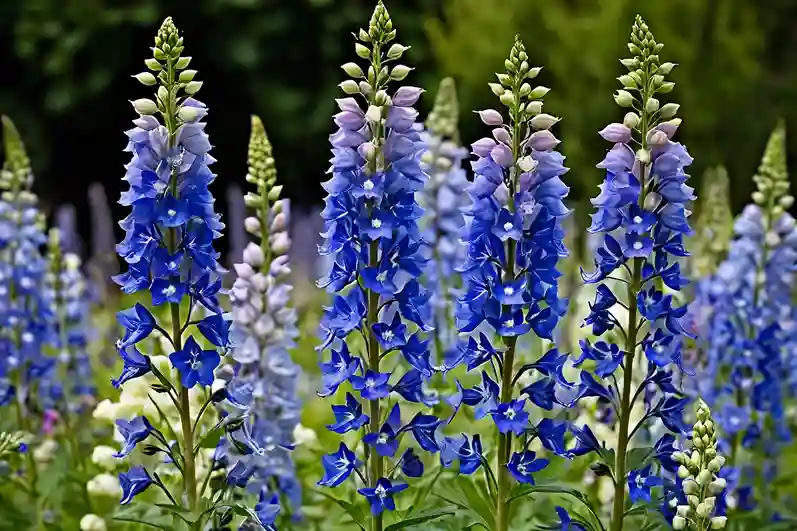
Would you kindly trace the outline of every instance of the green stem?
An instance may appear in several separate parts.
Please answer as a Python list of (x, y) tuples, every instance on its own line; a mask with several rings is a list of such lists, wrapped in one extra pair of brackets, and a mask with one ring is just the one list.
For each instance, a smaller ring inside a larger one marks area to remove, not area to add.
[[(510, 475), (507, 466), (511, 455), (513, 434), (511, 431), (506, 433), (499, 433), (498, 458), (496, 510), (497, 526), (497, 531), (507, 531), (510, 523), (510, 508), (509, 497)], [(504, 356), (504, 368), (502, 373), (501, 402), (506, 403), (513, 399), (513, 391), (512, 380), (516, 343), (517, 337), (506, 338), (507, 349)]]
[[(379, 373), (380, 354), (378, 341), (372, 325), (378, 323), (378, 316), (379, 294), (372, 290), (368, 290), (368, 312), (367, 316), (368, 336), (368, 344), (367, 349), (369, 356), (369, 367), (372, 372)], [(370, 469), (369, 476), (370, 487), (375, 489), (377, 481), (383, 476), (384, 463), (381, 456), (375, 451), (369, 454), (369, 465)], [(378, 433), (380, 429), (380, 399), (374, 399), (369, 401), (370, 415), (370, 433)], [(369, 246), (369, 265), (375, 268), (378, 264), (378, 241), (372, 241)], [(381, 514), (372, 517), (372, 531), (381, 531), (383, 524)]]

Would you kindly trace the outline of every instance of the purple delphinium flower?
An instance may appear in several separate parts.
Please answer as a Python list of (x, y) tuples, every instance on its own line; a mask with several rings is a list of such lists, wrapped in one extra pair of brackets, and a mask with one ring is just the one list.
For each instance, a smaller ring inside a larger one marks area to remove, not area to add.
[[(330, 258), (330, 267), (318, 284), (332, 294), (332, 304), (324, 309), (321, 325), (323, 340), (319, 350), (332, 352), (329, 361), (322, 362), (322, 396), (330, 396), (345, 382), (349, 382), (369, 405), (363, 408), (370, 418), (363, 437), (378, 451), (365, 452), (368, 473), (362, 474), (352, 452), (345, 447), (323, 459), (325, 475), (319, 485), (336, 486), (351, 475), (365, 482), (358, 491), (369, 504), (377, 522), (381, 522), (382, 510), (394, 510), (393, 494), (407, 487), (392, 484), (398, 474), (413, 476), (424, 468), (398, 459), (395, 466), (386, 466), (385, 460), (393, 456), (392, 434), (411, 431), (421, 448), (432, 453), (439, 450), (434, 435), (441, 422), (437, 417), (419, 412), (410, 424), (404, 425), (397, 407), (386, 425), (382, 425), (384, 406), (393, 394), (418, 403), (428, 403), (423, 385), (432, 376), (428, 343), (419, 334), (433, 328), (428, 301), (431, 295), (418, 282), (426, 262), (418, 222), (422, 213), (415, 196), (428, 178), (419, 161), (424, 147), (415, 124), (418, 114), (413, 108), (423, 90), (413, 87), (401, 87), (388, 95), (388, 82), (405, 78), (410, 69), (404, 65), (386, 66), (400, 58), (406, 48), (394, 42), (395, 34), (388, 12), (379, 0), (367, 30), (358, 31), (357, 55), (370, 60), (369, 71), (387, 71), (389, 76), (366, 76), (363, 69), (353, 62), (342, 66), (351, 78), (339, 85), (348, 96), (337, 101), (340, 112), (333, 117), (338, 130), (330, 136), (332, 151), (330, 178), (323, 186), (328, 193), (322, 215), (325, 225), (319, 253)], [(387, 372), (383, 357), (403, 355), (411, 369)], [(350, 399), (346, 406), (351, 412), (360, 410)], [(350, 335), (366, 338), (360, 343)], [(357, 97), (366, 102), (364, 110)]]
[[(682, 239), (692, 233), (687, 220), (689, 202), (695, 199), (684, 169), (693, 162), (685, 147), (671, 140), (681, 121), (674, 118), (679, 106), (672, 103), (662, 105), (656, 97), (670, 92), (675, 84), (663, 80), (674, 65), (658, 61), (661, 44), (657, 44), (644, 21), (637, 15), (633, 28), (629, 48), (635, 57), (622, 61), (631, 73), (620, 77), (624, 87), (614, 97), (619, 106), (630, 108), (622, 123), (613, 124), (600, 132), (601, 136), (614, 144), (598, 167), (606, 170), (606, 177), (592, 203), (598, 209), (592, 216), (590, 232), (603, 234), (603, 243), (596, 253), (594, 273), (581, 272), (584, 282), (598, 285), (596, 298), (585, 321), (596, 334), (604, 334), (605, 340), (582, 343), (582, 359), (596, 360), (595, 373), (602, 381), (583, 371), (577, 399), (594, 395), (609, 407), (617, 423), (618, 439), (614, 463), (609, 463), (616, 477), (611, 529), (619, 529), (625, 512), (626, 483), (633, 480), (632, 503), (644, 497), (649, 484), (637, 471), (628, 476), (628, 452), (630, 438), (659, 418), (666, 428), (678, 434), (685, 434), (686, 427), (682, 419), (684, 405), (688, 402), (673, 385), (670, 367), (683, 372), (681, 346), (686, 333), (679, 320), (686, 314), (686, 307), (678, 307), (674, 295), (663, 293), (659, 278), (671, 290), (679, 290), (685, 283), (676, 260), (686, 255)], [(638, 398), (645, 404), (645, 414), (636, 426), (630, 426), (631, 408)], [(646, 356), (647, 375), (636, 386), (633, 371), (639, 355)], [(619, 306), (626, 308), (627, 319), (619, 321), (615, 312)], [(606, 281), (620, 277), (620, 282), (614, 286)], [(614, 344), (609, 333), (625, 342)], [(623, 376), (616, 376), (622, 367)]]

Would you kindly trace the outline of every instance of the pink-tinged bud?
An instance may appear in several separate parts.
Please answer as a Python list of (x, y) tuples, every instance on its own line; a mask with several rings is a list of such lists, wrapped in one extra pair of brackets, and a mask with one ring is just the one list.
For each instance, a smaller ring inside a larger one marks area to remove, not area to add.
[(239, 263), (233, 265), (233, 266), (238, 277), (242, 279), (248, 279), (252, 277), (255, 273), (254, 269), (247, 263)]
[(474, 154), (480, 157), (485, 157), (489, 155), (492, 149), (496, 146), (496, 142), (492, 139), (486, 137), (477, 141), (470, 146)]
[(505, 144), (499, 143), (493, 149), (490, 154), (494, 161), (503, 167), (508, 168), (514, 164), (514, 158), (511, 149), (507, 146)]
[(497, 111), (493, 109), (486, 109), (488, 110), (478, 111), (480, 117), (483, 123), (489, 126), (499, 126), (503, 124), (503, 118), (501, 114)]
[(497, 128), (492, 131), (493, 136), (497, 141), (507, 145), (511, 145), (511, 135), (506, 129), (502, 128)]
[(392, 98), (392, 102), (394, 106), (407, 107), (414, 105), (418, 100), (420, 96), (424, 91), (423, 89), (411, 86), (403, 86), (396, 91)]
[(532, 149), (540, 151), (547, 151), (555, 148), (560, 142), (550, 131), (546, 130), (538, 131), (532, 134), (530, 138), (530, 144)]
[(363, 114), (363, 112), (356, 100), (350, 97), (348, 98), (344, 98), (336, 99), (336, 102), (340, 110), (344, 112), (350, 112), (354, 113)]
[(672, 139), (679, 127), (681, 123), (681, 118), (675, 118), (673, 119), (662, 123), (657, 126), (656, 129), (665, 133), (669, 139)]
[(600, 136), (610, 142), (627, 144), (631, 139), (632, 136), (630, 128), (621, 123), (611, 123), (599, 132)]
[(664, 132), (658, 129), (653, 129), (648, 132), (647, 138), (647, 142), (649, 146), (653, 147), (662, 146), (666, 145), (669, 140), (668, 135)]
[(494, 193), (494, 197), (499, 203), (504, 206), (508, 204), (509, 196), (509, 191), (505, 183), (501, 183), (496, 189)]

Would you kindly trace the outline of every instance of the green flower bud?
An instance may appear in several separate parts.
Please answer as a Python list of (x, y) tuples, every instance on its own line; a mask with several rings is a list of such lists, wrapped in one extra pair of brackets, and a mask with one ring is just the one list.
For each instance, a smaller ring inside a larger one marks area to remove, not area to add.
[(649, 98), (645, 104), (645, 108), (646, 112), (651, 113), (652, 113), (656, 112), (659, 108), (659, 101), (655, 98)]
[(157, 99), (165, 105), (169, 102), (169, 90), (164, 86), (162, 85), (158, 87), (157, 92)]
[(711, 525), (710, 529), (715, 530), (719, 529), (723, 529), (726, 527), (727, 519), (725, 516), (718, 516), (711, 518)]
[(275, 201), (279, 198), (282, 191), (283, 187), (282, 185), (277, 185), (272, 188), (268, 193), (267, 197), (268, 197), (269, 201)]
[(142, 115), (152, 115), (158, 112), (158, 108), (156, 103), (152, 99), (141, 98), (130, 102), (136, 111), (138, 113)]
[(185, 57), (181, 57), (176, 61), (175, 65), (175, 69), (180, 70), (187, 68), (187, 67), (191, 61), (192, 57), (190, 56), (183, 56)]
[(371, 55), (371, 50), (367, 47), (359, 43), (355, 43), (355, 53), (361, 58), (365, 59), (369, 59)]
[(406, 47), (396, 43), (389, 48), (387, 55), (388, 59), (395, 60), (400, 59), (404, 52), (411, 47)]
[(779, 206), (783, 208), (785, 210), (791, 208), (791, 207), (794, 203), (794, 197), (790, 195), (786, 195), (782, 197), (781, 197), (778, 202)]
[(359, 78), (364, 77), (364, 72), (360, 66), (353, 62), (348, 62), (341, 66), (344, 71), (348, 75), (354, 78)]
[(514, 95), (512, 91), (505, 91), (499, 98), (500, 102), (506, 106), (510, 106), (514, 104), (515, 99)]
[(560, 119), (548, 114), (541, 114), (534, 116), (531, 120), (531, 124), (535, 129), (546, 130), (556, 124)]
[(705, 502), (698, 504), (696, 510), (697, 515), (702, 518), (706, 518), (710, 516), (712, 513), (712, 511)]
[(530, 69), (526, 75), (526, 79), (533, 79), (537, 77), (541, 71), (543, 67), (534, 67)]
[(703, 469), (698, 475), (696, 479), (697, 484), (702, 487), (707, 486), (713, 479), (712, 473), (708, 470)]
[(145, 66), (152, 71), (159, 71), (162, 69), (162, 65), (156, 59), (152, 58), (145, 60)]
[(526, 107), (526, 111), (531, 115), (536, 115), (542, 112), (543, 102), (538, 100), (534, 100), (536, 101), (531, 101), (527, 103)]
[(673, 82), (664, 82), (657, 90), (658, 93), (665, 94), (670, 93), (674, 89), (675, 83)]
[(360, 88), (357, 82), (353, 80), (346, 80), (339, 84), (339, 86), (343, 92), (349, 95), (357, 94), (361, 92)]
[(538, 86), (533, 89), (529, 95), (530, 99), (539, 99), (544, 97), (550, 90), (549, 88), (542, 86)]
[(632, 95), (628, 92), (624, 90), (618, 90), (614, 97), (616, 103), (621, 107), (630, 107), (633, 103), (634, 99)]
[(194, 80), (194, 76), (198, 75), (196, 70), (182, 70), (184, 71), (180, 72), (180, 78), (179, 76), (180, 83), (187, 83)]
[(634, 112), (629, 112), (624, 115), (623, 124), (630, 129), (635, 129), (638, 124), (641, 118)]
[(142, 84), (146, 86), (152, 86), (157, 83), (157, 79), (152, 73), (148, 72), (143, 72), (133, 76), (133, 77)]
[(178, 118), (184, 122), (191, 122), (197, 119), (198, 113), (195, 107), (185, 106), (181, 106), (177, 112)]
[(196, 94), (201, 88), (204, 82), (200, 81), (191, 81), (185, 85), (184, 90), (186, 94), (191, 95)]
[(660, 108), (660, 116), (665, 119), (673, 118), (677, 113), (679, 109), (680, 105), (673, 103), (669, 103)]
[(662, 75), (668, 75), (676, 65), (670, 62), (666, 62), (659, 65), (657, 72)]
[(403, 65), (396, 65), (392, 70), (390, 74), (390, 78), (396, 81), (400, 81), (406, 78), (407, 76), (413, 69), (407, 66)]
[(699, 493), (700, 489), (698, 485), (694, 480), (690, 479), (685, 479), (682, 485), (684, 493), (688, 495), (697, 494)]
[(496, 75), (498, 79), (501, 84), (509, 88), (512, 84), (512, 78), (508, 74), (500, 73), (496, 74)]
[(678, 468), (677, 474), (679, 478), (684, 479), (690, 477), (690, 472), (686, 466), (682, 465)]
[(686, 519), (680, 516), (676, 515), (673, 519), (672, 526), (673, 524), (673, 529), (677, 531), (685, 530), (687, 521)]
[(627, 75), (621, 75), (621, 76), (617, 78), (623, 86), (625, 88), (632, 88), (630, 89), (636, 88), (637, 84), (636, 82), (631, 76)]
[(700, 503), (700, 499), (695, 495), (688, 495), (687, 498), (688, 502), (691, 507), (696, 508), (699, 503)]

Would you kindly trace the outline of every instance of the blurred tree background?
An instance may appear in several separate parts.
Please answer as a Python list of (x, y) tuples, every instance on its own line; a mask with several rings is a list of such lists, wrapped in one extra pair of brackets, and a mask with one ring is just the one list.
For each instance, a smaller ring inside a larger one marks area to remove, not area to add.
[[(155, 32), (164, 16), (173, 15), (205, 84), (201, 96), (211, 110), (208, 129), (215, 147), (219, 210), (225, 212), (223, 187), (232, 182), (243, 183), (250, 112), (262, 116), (273, 143), (281, 178), (294, 205), (310, 207), (320, 202), (329, 153), (326, 137), (331, 131), (337, 84), (343, 77), (338, 65), (353, 59), (351, 32), (367, 22), (373, 7), (372, 0), (1, 0), (0, 6), (0, 112), (13, 117), (27, 142), (37, 176), (36, 189), (47, 207), (68, 202), (77, 205), (82, 233), (87, 233), (86, 191), (90, 182), (101, 181), (112, 199), (118, 198), (126, 155), (124, 131), (135, 114), (125, 101), (147, 96), (130, 76), (141, 71)], [(745, 203), (753, 186), (751, 180), (768, 134), (780, 116), (797, 132), (797, 1), (793, 0), (644, 0), (388, 0), (387, 4), (403, 42), (413, 47), (407, 61), (417, 69), (408, 80), (433, 92), (440, 78), (450, 74), (458, 82), (463, 110), (497, 105), (487, 86), (507, 55), (515, 32), (523, 35), (533, 64), (546, 67), (537, 80), (553, 89), (547, 97), (546, 111), (564, 118), (557, 130), (570, 166), (571, 197), (582, 222), (589, 211), (584, 202), (595, 193), (600, 176), (594, 166), (608, 147), (596, 131), (623, 116), (611, 99), (622, 69), (616, 60), (627, 55), (624, 45), (635, 12), (641, 12), (664, 47), (662, 59), (680, 64), (673, 74), (684, 124), (679, 137), (697, 160), (691, 170), (697, 183), (707, 167), (725, 163), (730, 174), (735, 211)], [(462, 112), (462, 138), (470, 142), (487, 133), (474, 114)], [(789, 141), (791, 161), (797, 157), (797, 141)], [(433, 102), (430, 96), (420, 105), (423, 116)]]

